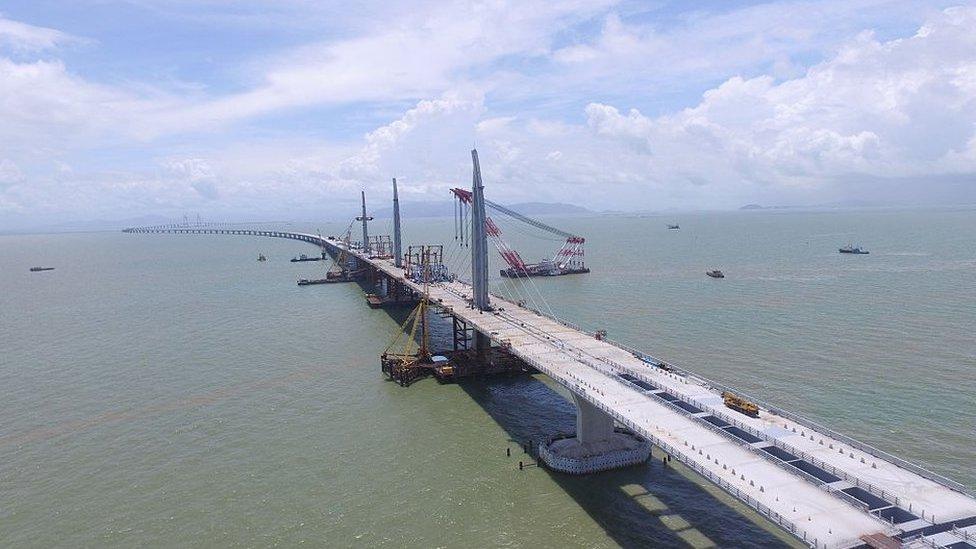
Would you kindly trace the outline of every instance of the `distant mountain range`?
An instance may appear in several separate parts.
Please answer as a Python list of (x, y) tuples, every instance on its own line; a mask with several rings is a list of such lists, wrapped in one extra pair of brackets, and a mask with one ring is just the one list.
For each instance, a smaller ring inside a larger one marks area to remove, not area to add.
[(846, 201), (809, 205), (785, 205), (767, 206), (756, 204), (748, 204), (737, 208), (742, 211), (759, 210), (807, 209), (823, 209), (846, 208), (865, 208), (878, 207), (882, 206), (881, 204), (860, 200), (851, 200)]
[[(593, 214), (591, 210), (575, 205), (560, 203), (527, 202), (508, 205), (505, 206), (524, 215), (560, 215)], [(418, 217), (448, 217), (454, 215), (454, 205), (453, 201), (433, 202), (412, 202), (400, 201), (401, 216)], [(374, 210), (373, 216), (379, 218), (387, 218), (392, 217), (392, 206)]]

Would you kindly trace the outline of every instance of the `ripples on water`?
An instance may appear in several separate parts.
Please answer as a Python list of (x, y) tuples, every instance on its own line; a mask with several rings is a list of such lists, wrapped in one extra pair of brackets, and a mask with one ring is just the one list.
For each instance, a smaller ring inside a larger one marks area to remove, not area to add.
[[(0, 236), (0, 498), (0, 546), (259, 545), (308, 543), (333, 546), (705, 546), (764, 547), (784, 543), (725, 504), (729, 499), (661, 462), (587, 478), (568, 478), (533, 468), (517, 471), (518, 451), (507, 459), (504, 448), (574, 426), (573, 408), (543, 380), (513, 379), (442, 386), (426, 381), (404, 390), (380, 378), (377, 357), (392, 336), (398, 320), (365, 307), (356, 285), (296, 287), (295, 278), (321, 273), (322, 264), (291, 264), (286, 259), (310, 250), (295, 242), (225, 237), (95, 234)], [(976, 349), (971, 329), (976, 300), (972, 274), (976, 261), (976, 215), (971, 211), (944, 211), (682, 215), (680, 231), (668, 231), (662, 218), (576, 218), (553, 222), (586, 236), (590, 275), (535, 281), (555, 313), (757, 395), (974, 486)], [(450, 241), (451, 220), (412, 221), (405, 211), (408, 241)], [(552, 243), (510, 234), (526, 258), (542, 257)], [(853, 239), (871, 250), (869, 257), (842, 257), (835, 249)], [(711, 281), (704, 270), (721, 267), (729, 278)], [(512, 281), (494, 280), (497, 292), (514, 292)], [(55, 265), (55, 272), (28, 273), (32, 265)], [(447, 345), (450, 331), (440, 324), (438, 342)], [(258, 251), (270, 256), (267, 264), (255, 262)]]

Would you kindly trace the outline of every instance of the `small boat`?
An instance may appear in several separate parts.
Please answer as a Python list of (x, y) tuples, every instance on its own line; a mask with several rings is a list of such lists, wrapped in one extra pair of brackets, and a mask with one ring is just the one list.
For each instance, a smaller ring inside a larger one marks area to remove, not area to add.
[(305, 254), (301, 254), (297, 257), (295, 257), (290, 260), (292, 262), (299, 262), (316, 261), (320, 261), (324, 258), (320, 257), (310, 257)]
[(871, 253), (867, 250), (863, 250), (860, 246), (854, 246), (851, 244), (844, 247), (839, 248), (839, 253), (844, 254), (865, 255)]
[(267, 261), (267, 259), (265, 255), (263, 254), (259, 254), (257, 260), (257, 261), (262, 262)]
[(37, 272), (54, 270), (56, 268), (52, 267), (32, 267), (28, 270), (30, 270), (30, 272)]
[(713, 278), (725, 278), (725, 277), (724, 273), (720, 270), (714, 269), (716, 270), (712, 270), (706, 271), (706, 275)]
[(668, 224), (667, 227), (670, 230), (679, 230), (680, 228), (681, 227), (677, 224)]
[(335, 282), (334, 280), (328, 279), (308, 279), (302, 278), (297, 281), (297, 285), (300, 286), (314, 285)]

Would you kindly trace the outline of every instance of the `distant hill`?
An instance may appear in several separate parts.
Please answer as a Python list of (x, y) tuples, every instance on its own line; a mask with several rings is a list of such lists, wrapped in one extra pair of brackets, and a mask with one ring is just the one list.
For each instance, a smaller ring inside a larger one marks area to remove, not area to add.
[[(594, 212), (579, 206), (562, 203), (525, 202), (505, 206), (524, 215), (558, 215), (589, 214)], [(454, 205), (453, 201), (433, 202), (406, 202), (402, 201), (400, 205), (401, 215), (413, 217), (448, 217), (454, 215)], [(387, 218), (392, 217), (392, 207), (378, 208), (373, 213), (374, 217), (381, 218)]]
[(871, 208), (884, 206), (883, 204), (862, 200), (846, 200), (834, 202), (809, 205), (785, 205), (765, 206), (757, 204), (748, 204), (737, 208), (741, 211), (760, 210), (778, 210), (791, 209), (810, 210), (833, 209), (862, 208)]

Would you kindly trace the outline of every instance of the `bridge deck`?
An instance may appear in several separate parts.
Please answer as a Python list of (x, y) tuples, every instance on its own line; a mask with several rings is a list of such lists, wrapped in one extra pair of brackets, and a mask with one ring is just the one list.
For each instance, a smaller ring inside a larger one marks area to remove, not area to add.
[[(785, 412), (763, 408), (757, 419), (726, 409), (719, 390), (701, 378), (656, 367), (624, 349), (493, 294), (494, 312), (480, 312), (470, 307), (471, 287), (461, 282), (433, 284), (429, 290), (433, 303), (457, 316), (498, 344), (508, 345), (515, 354), (575, 394), (581, 396), (799, 538), (817, 547), (848, 547), (863, 544), (859, 537), (875, 533), (897, 535), (976, 516), (976, 500), (959, 485), (826, 429), (816, 427)], [(404, 277), (392, 260), (369, 258), (355, 248), (348, 251), (364, 263), (420, 292), (423, 288)], [(308, 234), (255, 231), (246, 233), (304, 240), (336, 251), (344, 244)], [(195, 232), (158, 230), (146, 232)]]
[[(461, 282), (433, 284), (429, 290), (432, 301), (490, 337), (494, 343), (509, 345), (513, 353), (573, 392), (608, 412), (618, 421), (647, 438), (802, 539), (821, 547), (859, 546), (862, 535), (880, 532), (895, 534), (940, 522), (976, 516), (976, 499), (916, 473), (764, 409), (757, 419), (726, 409), (720, 393), (693, 378), (651, 366), (625, 350), (495, 295), (491, 296), (494, 312), (478, 312), (469, 306), (471, 287)], [(351, 251), (356, 257), (419, 292), (424, 288), (406, 279), (390, 259), (369, 259), (356, 249)], [(674, 397), (676, 405), (620, 377), (623, 372)], [(794, 466), (761, 448), (778, 447)], [(704, 419), (704, 415), (729, 425), (723, 429)], [(884, 512), (897, 506), (917, 518), (895, 511)]]

